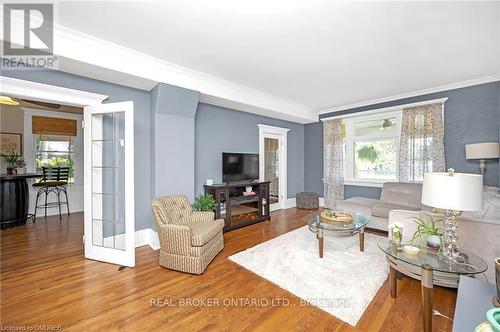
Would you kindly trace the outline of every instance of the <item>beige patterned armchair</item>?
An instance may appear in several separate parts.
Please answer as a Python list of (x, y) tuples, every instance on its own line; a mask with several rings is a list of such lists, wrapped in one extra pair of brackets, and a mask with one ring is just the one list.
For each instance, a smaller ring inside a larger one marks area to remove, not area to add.
[(224, 226), (224, 220), (220, 219), (214, 220), (214, 213), (193, 211), (186, 197), (184, 196), (165, 196), (153, 199), (152, 204), (153, 216), (157, 229), (161, 247), (160, 251), (159, 262), (161, 266), (171, 269), (196, 274), (202, 274), (208, 265), (213, 259), (224, 247), (222, 230)]

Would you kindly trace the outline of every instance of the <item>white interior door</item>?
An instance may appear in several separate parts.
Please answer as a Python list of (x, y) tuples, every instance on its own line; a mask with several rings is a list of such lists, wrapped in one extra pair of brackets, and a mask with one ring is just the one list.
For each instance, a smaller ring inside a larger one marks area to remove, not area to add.
[(84, 227), (85, 251), (85, 258), (97, 260), (130, 267), (135, 266), (135, 229), (134, 206), (134, 139), (133, 128), (134, 122), (132, 101), (104, 104), (85, 107), (84, 112)]
[(263, 125), (259, 125), (260, 134), (259, 135), (260, 140), (259, 147), (260, 180), (270, 181), (269, 189), (270, 205), (270, 210), (273, 211), (279, 209), (286, 208), (287, 192), (287, 135), (288, 129)]

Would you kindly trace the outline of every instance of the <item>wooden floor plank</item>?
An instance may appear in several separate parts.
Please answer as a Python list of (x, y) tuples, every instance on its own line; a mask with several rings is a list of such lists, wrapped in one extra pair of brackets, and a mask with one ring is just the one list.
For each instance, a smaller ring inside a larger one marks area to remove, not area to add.
[[(58, 324), (66, 330), (80, 331), (84, 330), (165, 331), (383, 331), (418, 331), (422, 328), (420, 306), (420, 285), (418, 281), (405, 277), (398, 281), (398, 299), (390, 298), (388, 280), (383, 284), (356, 327), (351, 326), (313, 306), (302, 306), (300, 299), (268, 281), (228, 260), (228, 256), (283, 234), (304, 225), (302, 218), (312, 212), (293, 208), (272, 213), (271, 221), (224, 233), (225, 247), (200, 277), (164, 269), (158, 265), (158, 253), (147, 246), (136, 248), (136, 268), (119, 271), (115, 265), (83, 259), (83, 215), (75, 212), (61, 221), (56, 217), (40, 218), (35, 222), (0, 232), (0, 321), (3, 326)], [(436, 287), (434, 306), (445, 315), (453, 317), (456, 290)], [(223, 299), (248, 299), (287, 299), (289, 306), (225, 306)], [(180, 305), (180, 301), (188, 299), (210, 299), (218, 299), (220, 306)], [(435, 316), (434, 323), (437, 331), (451, 331), (451, 321)], [(152, 306), (151, 301), (158, 298), (172, 300), (171, 306)]]

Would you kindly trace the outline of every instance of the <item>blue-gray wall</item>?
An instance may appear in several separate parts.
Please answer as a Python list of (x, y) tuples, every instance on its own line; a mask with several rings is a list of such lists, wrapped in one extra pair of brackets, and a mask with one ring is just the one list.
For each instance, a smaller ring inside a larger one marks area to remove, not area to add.
[(104, 103), (126, 101), (134, 101), (134, 116), (135, 156), (134, 160), (135, 164), (135, 208), (136, 230), (148, 228), (152, 225), (150, 205), (151, 193), (151, 164), (150, 145), (151, 139), (150, 134), (150, 94), (149, 92), (79, 76), (58, 71), (46, 70), (17, 70), (13, 71), (2, 71), (3, 76), (80, 90), (101, 94), (110, 96)]
[[(427, 100), (447, 97), (444, 114), (446, 167), (454, 167), (458, 172), (479, 173), (479, 162), (475, 160), (465, 160), (465, 144), (492, 141), (499, 142), (500, 128), (500, 82), (493, 82), (484, 84), (397, 100), (321, 115), (321, 119), (329, 116), (353, 113)], [(304, 188), (308, 191), (313, 191), (323, 194), (323, 188), (321, 180), (323, 171), (323, 158), (322, 127), (321, 123), (314, 123), (305, 125), (305, 145), (307, 149), (305, 157), (305, 175), (306, 183)], [(484, 181), (486, 185), (498, 186), (500, 179), (499, 160), (488, 160)], [(380, 188), (351, 186), (345, 186), (345, 198), (355, 196), (378, 197), (380, 193)]]
[(152, 135), (151, 154), (153, 158), (152, 163), (152, 185), (153, 197), (168, 195), (181, 194), (186, 195), (191, 202), (194, 198), (195, 188), (195, 140), (195, 125), (194, 121), (199, 99), (199, 92), (181, 88), (167, 84), (159, 83), (151, 92), (151, 125)]
[[(223, 152), (258, 153), (258, 123), (288, 128), (288, 197), (294, 197), (296, 193), (304, 190), (323, 193), (322, 177), (323, 161), (322, 126), (321, 122), (305, 125), (275, 119), (206, 104), (198, 102), (198, 92), (162, 84), (149, 92), (57, 71), (21, 71), (3, 71), (2, 75), (15, 78), (108, 95), (106, 102), (134, 101), (135, 121), (134, 125), (135, 141), (135, 196), (136, 230), (153, 227), (150, 209), (150, 201), (153, 196), (169, 193), (183, 193), (192, 198), (194, 193), (202, 193), (205, 180), (212, 177), (216, 182), (221, 181), (222, 165), (221, 156)], [(443, 97), (449, 98), (445, 105), (445, 144), (447, 167), (452, 167), (461, 172), (478, 172), (478, 162), (465, 160), (464, 144), (499, 140), (500, 130), (500, 81), (470, 87), (414, 97), (338, 112), (334, 115), (356, 112)], [(379, 197), (380, 188), (345, 186), (346, 197), (358, 196)], [(497, 161), (491, 159), (487, 165), (485, 184), (498, 186), (500, 179), (500, 168)]]
[(243, 112), (206, 104), (199, 103), (195, 120), (195, 147), (196, 155), (195, 166), (196, 190), (197, 194), (203, 193), (203, 185), (207, 178), (212, 178), (216, 182), (222, 182), (222, 152), (259, 153), (259, 135), (258, 124), (262, 124), (281, 127), (290, 129), (287, 136), (288, 150), (287, 162), (288, 168), (287, 197), (295, 197), (296, 193), (304, 190), (304, 125)]

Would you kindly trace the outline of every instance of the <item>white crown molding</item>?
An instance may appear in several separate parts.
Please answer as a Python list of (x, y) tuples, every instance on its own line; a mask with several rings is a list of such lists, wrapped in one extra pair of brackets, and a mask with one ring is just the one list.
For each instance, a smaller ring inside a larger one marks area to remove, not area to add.
[(482, 77), (482, 78), (449, 84), (431, 88), (423, 89), (405, 93), (381, 98), (363, 101), (364, 102), (355, 103), (321, 110), (317, 113), (320, 115), (329, 113), (342, 111), (359, 107), (368, 106), (391, 101), (407, 98), (429, 94), (439, 92), (472, 86), (486, 83), (498, 81), (500, 78), (493, 76)]
[[(318, 122), (318, 113), (308, 107), (235, 83), (167, 62), (122, 46), (55, 24), (54, 29), (54, 53), (62, 58), (60, 70), (72, 72), (71, 64), (80, 63), (89, 64), (89, 69), (85, 76), (92, 77), (93, 72), (101, 68), (107, 71), (106, 75), (112, 76), (114, 70), (118, 78), (121, 73), (156, 82), (160, 82), (198, 91), (202, 94), (202, 99), (206, 102), (214, 101), (231, 105), (238, 110), (269, 116), (300, 123)], [(83, 71), (80, 64), (79, 72)], [(113, 76), (109, 79), (113, 82)]]
[(0, 76), (0, 91), (2, 94), (14, 97), (31, 99), (46, 102), (57, 103), (72, 106), (76, 106), (81, 107), (91, 105), (100, 104), (109, 96), (76, 90), (50, 85), (29, 81)]
[(398, 105), (381, 108), (372, 109), (365, 111), (352, 113), (341, 115), (335, 115), (321, 118), (320, 121), (327, 121), (342, 118), (344, 119), (348, 118), (364, 116), (377, 114), (381, 113), (385, 113), (398, 110), (405, 108), (420, 106), (429, 104), (440, 103), (444, 104), (448, 100), (448, 96), (444, 98), (441, 98), (412, 103), (402, 104), (398, 104)]

